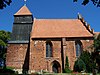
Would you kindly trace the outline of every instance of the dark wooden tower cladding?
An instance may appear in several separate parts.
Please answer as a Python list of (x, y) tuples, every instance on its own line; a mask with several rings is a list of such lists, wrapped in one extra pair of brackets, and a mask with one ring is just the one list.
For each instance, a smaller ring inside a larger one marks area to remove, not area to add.
[(24, 6), (15, 14), (14, 15), (14, 20), (12, 33), (11, 37), (11, 41), (28, 41), (29, 39), (30, 34), (32, 27), (33, 23), (33, 19), (32, 14), (28, 9), (26, 6)]
[(32, 14), (26, 6), (25, 5), (15, 14), (14, 15), (14, 19), (13, 28), (11, 36), (11, 39), (8, 43), (7, 51), (6, 60), (6, 66), (7, 66), (11, 67), (15, 69), (15, 71), (17, 71), (21, 73), (23, 72), (27, 72), (29, 69), (29, 61), (30, 45), (30, 40), (29, 42), (30, 38), (30, 35), (33, 23), (33, 18)]

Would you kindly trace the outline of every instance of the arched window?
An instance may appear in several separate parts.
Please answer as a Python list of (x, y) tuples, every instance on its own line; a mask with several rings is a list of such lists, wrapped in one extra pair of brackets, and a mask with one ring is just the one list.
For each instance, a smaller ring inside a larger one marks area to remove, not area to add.
[(76, 57), (79, 57), (82, 52), (82, 50), (83, 50), (81, 41), (75, 41), (76, 53)]
[(46, 41), (46, 57), (52, 57), (52, 44), (49, 40), (47, 43)]

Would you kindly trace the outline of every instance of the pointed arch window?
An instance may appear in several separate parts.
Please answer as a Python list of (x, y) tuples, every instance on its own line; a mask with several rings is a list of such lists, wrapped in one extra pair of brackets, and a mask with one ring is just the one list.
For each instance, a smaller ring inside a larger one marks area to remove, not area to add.
[(76, 57), (79, 57), (81, 54), (83, 49), (81, 41), (75, 41), (76, 53)]
[(51, 41), (47, 41), (49, 42), (46, 42), (46, 57), (52, 57), (52, 45)]

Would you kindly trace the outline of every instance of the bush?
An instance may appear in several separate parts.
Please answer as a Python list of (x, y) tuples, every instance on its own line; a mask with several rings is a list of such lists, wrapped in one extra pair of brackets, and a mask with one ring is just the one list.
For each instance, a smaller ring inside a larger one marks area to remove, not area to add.
[(70, 70), (69, 66), (68, 57), (66, 55), (66, 62), (65, 66), (64, 73), (71, 73), (73, 71), (71, 70)]
[(90, 71), (91, 73), (93, 69), (96, 68), (96, 64), (93, 59), (93, 55), (91, 54), (87, 51), (83, 51), (83, 52), (80, 57), (80, 60), (81, 58), (84, 62), (86, 66), (86, 72), (90, 73)]
[(64, 73), (71, 73), (73, 71), (68, 68), (65, 68), (64, 71)]
[(74, 69), (75, 72), (80, 72), (84, 70), (85, 71), (86, 70), (86, 66), (83, 60), (79, 59), (75, 62)]
[(0, 69), (0, 73), (9, 74), (14, 74), (15, 72), (12, 68), (8, 67), (4, 67), (3, 69)]
[(89, 73), (91, 73), (94, 68), (96, 68), (96, 63), (94, 62), (92, 54), (91, 54), (87, 51), (83, 51), (82, 53), (75, 63), (74, 67), (74, 71), (79, 72), (82, 70), (84, 70)]

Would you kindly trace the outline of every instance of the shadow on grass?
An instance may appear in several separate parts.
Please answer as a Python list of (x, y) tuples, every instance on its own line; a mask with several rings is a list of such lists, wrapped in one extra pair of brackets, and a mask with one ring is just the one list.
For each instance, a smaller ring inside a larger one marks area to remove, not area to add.
[(5, 74), (15, 74), (15, 71), (11, 70), (13, 69), (7, 68), (0, 68), (0, 75)]

